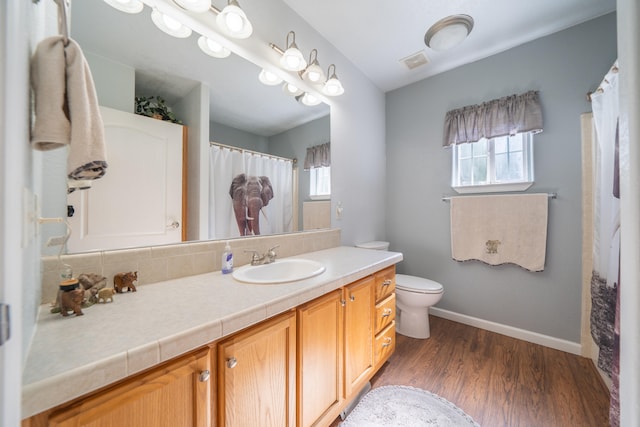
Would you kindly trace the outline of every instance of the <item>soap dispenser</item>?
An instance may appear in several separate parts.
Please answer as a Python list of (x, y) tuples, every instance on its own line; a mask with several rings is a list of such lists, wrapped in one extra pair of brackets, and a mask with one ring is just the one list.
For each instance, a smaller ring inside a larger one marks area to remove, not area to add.
[(233, 272), (233, 255), (228, 241), (226, 243), (224, 250), (221, 261), (221, 268), (222, 274), (227, 274)]

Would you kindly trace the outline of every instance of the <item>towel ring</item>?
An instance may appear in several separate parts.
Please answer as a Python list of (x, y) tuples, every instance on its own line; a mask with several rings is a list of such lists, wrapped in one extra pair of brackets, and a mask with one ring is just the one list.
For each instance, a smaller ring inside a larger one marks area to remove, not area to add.
[(69, 22), (68, 20), (69, 0), (54, 0), (58, 6), (58, 30), (60, 34), (63, 38), (64, 45), (67, 46), (69, 42)]

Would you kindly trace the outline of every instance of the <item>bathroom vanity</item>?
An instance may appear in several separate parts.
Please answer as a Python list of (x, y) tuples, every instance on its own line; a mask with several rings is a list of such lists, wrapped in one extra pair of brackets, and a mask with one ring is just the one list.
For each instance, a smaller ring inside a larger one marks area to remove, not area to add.
[(329, 425), (388, 358), (395, 348), (395, 264), (402, 260), (402, 254), (347, 247), (337, 247), (298, 256), (322, 263), (327, 269), (321, 274), (305, 280), (278, 284), (247, 284), (216, 272), (187, 277), (140, 287), (136, 293), (117, 295), (113, 303), (96, 305), (85, 310), (85, 316), (63, 319), (47, 312), (48, 307), (43, 306), (24, 376), (23, 399), (23, 427), (41, 426), (100, 425), (170, 426), (181, 425), (208, 426), (258, 425), (287, 426)]

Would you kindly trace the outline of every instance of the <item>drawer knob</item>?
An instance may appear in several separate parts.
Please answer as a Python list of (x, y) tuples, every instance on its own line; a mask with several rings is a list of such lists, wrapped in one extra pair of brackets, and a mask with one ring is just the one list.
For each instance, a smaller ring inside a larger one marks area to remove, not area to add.
[(228, 358), (226, 364), (229, 369), (231, 369), (235, 368), (238, 362), (236, 358), (234, 357)]
[(209, 370), (205, 370), (201, 372), (199, 376), (199, 381), (202, 382), (206, 382), (209, 380), (210, 376), (210, 372)]
[(383, 344), (382, 343), (382, 347), (389, 347), (392, 343), (392, 338), (390, 337), (386, 337)]
[(351, 294), (353, 295), (350, 295), (350, 299), (352, 302), (355, 301), (355, 295)]
[(346, 303), (346, 300), (342, 299), (340, 301), (341, 306), (344, 307), (345, 307)]
[(392, 314), (393, 310), (391, 308), (387, 308), (383, 310), (382, 317), (388, 317)]
[(383, 287), (386, 287), (391, 285), (392, 281), (391, 279), (386, 279), (382, 284)]

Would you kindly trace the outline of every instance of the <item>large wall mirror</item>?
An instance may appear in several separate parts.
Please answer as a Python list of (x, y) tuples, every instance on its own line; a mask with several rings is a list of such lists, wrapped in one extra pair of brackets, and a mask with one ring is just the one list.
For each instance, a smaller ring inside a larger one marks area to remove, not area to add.
[[(306, 106), (282, 91), (280, 86), (266, 86), (258, 81), (259, 69), (256, 65), (234, 54), (222, 59), (207, 56), (199, 49), (197, 41), (200, 35), (195, 32), (184, 40), (165, 35), (152, 23), (149, 6), (137, 14), (129, 14), (118, 11), (101, 0), (84, 0), (73, 3), (71, 14), (71, 36), (82, 47), (93, 74), (100, 104), (111, 109), (133, 113), (135, 96), (162, 97), (188, 129), (189, 138), (200, 138), (199, 144), (209, 145), (210, 141), (252, 152), (258, 152), (298, 160), (292, 179), (292, 189), (296, 190), (294, 211), (298, 215), (292, 223), (296, 226), (288, 231), (301, 231), (304, 223), (303, 203), (309, 200), (309, 173), (302, 168), (307, 147), (329, 142), (329, 106), (322, 103), (316, 106)], [(199, 185), (190, 178), (188, 190), (190, 200), (187, 240), (215, 238), (214, 234), (198, 232), (198, 228), (205, 228), (202, 222), (214, 220), (192, 211), (198, 203), (192, 203)], [(137, 186), (136, 170), (132, 170), (129, 185), (121, 185), (123, 200), (133, 197), (145, 198), (145, 190)], [(47, 211), (49, 204), (66, 205), (67, 201), (56, 200), (61, 191), (47, 191), (47, 179), (56, 172), (45, 172), (43, 211)], [(208, 110), (208, 117), (202, 118), (198, 100), (206, 100), (203, 110)], [(197, 165), (187, 164), (187, 169), (209, 164), (208, 159)], [(107, 154), (111, 169), (117, 159)], [(134, 245), (123, 244), (119, 247), (150, 246), (143, 243)], [(51, 254), (59, 248), (45, 248), (44, 253)], [(101, 247), (93, 247), (78, 251), (106, 249)], [(193, 93), (205, 94), (202, 98), (193, 98)], [(54, 193), (56, 199), (47, 199), (47, 193)], [(235, 234), (218, 238), (237, 237)], [(70, 248), (69, 252), (79, 252)]]

